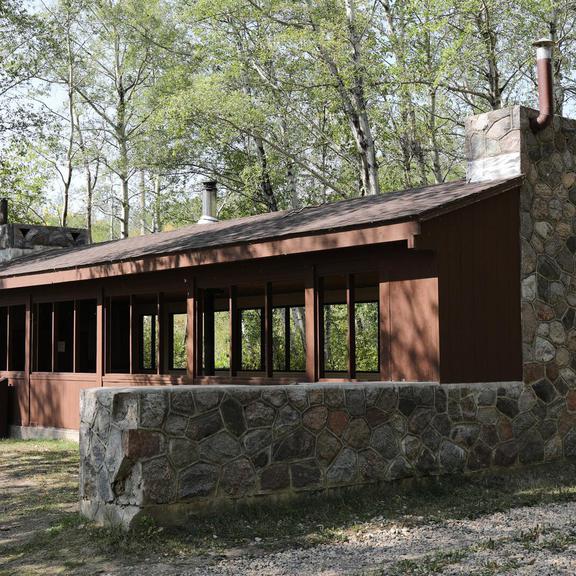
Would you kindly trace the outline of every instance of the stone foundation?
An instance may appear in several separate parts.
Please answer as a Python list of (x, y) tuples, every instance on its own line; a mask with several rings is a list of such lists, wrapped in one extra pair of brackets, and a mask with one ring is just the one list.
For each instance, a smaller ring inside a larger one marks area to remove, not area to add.
[(102, 524), (130, 526), (143, 515), (154, 517), (163, 524), (184, 523), (189, 515), (234, 502), (296, 496), (303, 493), (415, 477), (470, 473), (490, 469), (504, 469), (576, 456), (576, 390), (561, 390), (540, 381), (531, 386), (517, 382), (463, 385), (393, 383), (307, 384), (284, 386), (193, 386), (91, 389), (82, 391), (80, 440), (81, 462), (80, 498), (82, 514)]

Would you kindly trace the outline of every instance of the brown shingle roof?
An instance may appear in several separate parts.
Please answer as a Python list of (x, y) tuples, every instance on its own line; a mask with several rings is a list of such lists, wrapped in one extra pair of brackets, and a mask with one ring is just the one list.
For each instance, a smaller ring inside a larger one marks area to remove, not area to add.
[(439, 210), (452, 210), (514, 187), (519, 179), (514, 179), (474, 183), (458, 181), (403, 191), (341, 201), (308, 208), (270, 213), (230, 220), (208, 225), (191, 225), (171, 231), (73, 248), (47, 251), (18, 259), (0, 269), (0, 277), (10, 277), (99, 265), (183, 252), (196, 251), (222, 246), (257, 242), (287, 237), (300, 236), (428, 218)]

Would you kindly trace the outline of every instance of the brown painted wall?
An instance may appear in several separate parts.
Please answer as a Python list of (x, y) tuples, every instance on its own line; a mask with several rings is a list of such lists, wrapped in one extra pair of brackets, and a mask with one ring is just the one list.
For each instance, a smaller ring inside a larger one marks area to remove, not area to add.
[(79, 402), (81, 389), (97, 386), (95, 375), (83, 374), (31, 374), (30, 383), (30, 426), (37, 426), (74, 429), (79, 429)]
[(440, 355), (440, 381), (445, 382), (484, 382), (522, 380), (521, 324), (520, 319), (520, 247), (519, 224), (519, 190), (513, 190), (423, 223), (421, 236), (416, 245), (436, 250), (439, 277)]

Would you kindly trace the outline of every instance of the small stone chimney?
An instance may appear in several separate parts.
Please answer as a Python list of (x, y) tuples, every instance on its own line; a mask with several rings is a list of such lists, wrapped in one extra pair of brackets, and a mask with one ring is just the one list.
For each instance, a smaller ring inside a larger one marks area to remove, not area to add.
[(467, 179), (472, 182), (523, 176), (520, 194), (521, 302), (524, 380), (528, 383), (539, 381), (555, 395), (553, 386), (576, 388), (576, 120), (554, 116), (543, 126), (535, 127), (536, 120), (542, 113), (519, 105), (471, 117), (466, 122)]
[(33, 224), (14, 224), (9, 222), (9, 207), (7, 198), (1, 198), (0, 203), (0, 264), (5, 264), (17, 258), (41, 251), (58, 248), (66, 248), (86, 245), (90, 243), (87, 229), (37, 225)]
[(213, 180), (204, 181), (203, 183), (204, 188), (202, 196), (202, 215), (197, 224), (210, 224), (218, 222), (217, 213), (217, 182)]

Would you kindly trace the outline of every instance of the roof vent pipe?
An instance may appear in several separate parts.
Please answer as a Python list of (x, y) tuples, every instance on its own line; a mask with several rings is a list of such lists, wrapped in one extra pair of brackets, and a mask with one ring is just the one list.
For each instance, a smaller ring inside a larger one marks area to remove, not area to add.
[(539, 113), (538, 117), (531, 120), (531, 127), (534, 132), (544, 129), (551, 121), (553, 117), (553, 92), (552, 69), (552, 50), (554, 43), (550, 38), (543, 38), (533, 43), (533, 45), (536, 49), (537, 79), (539, 104)]
[(218, 222), (217, 213), (217, 182), (213, 180), (203, 182), (204, 189), (202, 196), (202, 215), (197, 224), (209, 224)]
[(1, 198), (0, 201), (0, 225), (4, 225), (8, 224), (8, 199), (6, 198)]

